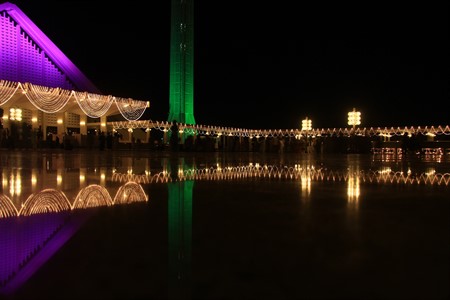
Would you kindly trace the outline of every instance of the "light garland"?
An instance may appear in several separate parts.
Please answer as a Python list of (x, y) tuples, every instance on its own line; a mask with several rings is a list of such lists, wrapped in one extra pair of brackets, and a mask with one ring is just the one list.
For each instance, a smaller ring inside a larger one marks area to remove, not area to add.
[(16, 92), (19, 87), (19, 83), (5, 80), (0, 80), (0, 106), (8, 102), (13, 96)]
[(143, 189), (141, 185), (134, 182), (127, 182), (126, 184), (120, 187), (114, 199), (114, 204), (127, 204), (131, 203), (136, 202), (148, 201), (148, 198)]
[(73, 204), (73, 209), (90, 208), (95, 207), (106, 206), (110, 206), (114, 204), (107, 190), (103, 186), (93, 184), (82, 189), (78, 194)]
[(124, 118), (130, 121), (134, 121), (139, 119), (143, 114), (148, 106), (148, 103), (143, 101), (134, 100), (130, 98), (125, 98), (115, 97), (115, 101), (118, 108), (120, 112)]
[(114, 97), (110, 95), (100, 95), (91, 93), (83, 92), (73, 92), (73, 93), (78, 104), (84, 113), (88, 116), (92, 118), (98, 118), (104, 115), (109, 109), (114, 101)]
[(68, 102), (71, 96), (71, 91), (59, 88), (53, 88), (30, 84), (32, 83), (25, 83), (21, 85), (26, 96), (31, 103), (38, 109), (44, 112), (49, 113), (55, 113), (61, 110)]
[(71, 211), (71, 206), (65, 194), (60, 191), (52, 189), (45, 189), (37, 194), (33, 194), (28, 197), (18, 214), (19, 215), (27, 216), (35, 214), (47, 213), (51, 212), (56, 213), (64, 211)]
[[(446, 186), (450, 185), (450, 173), (440, 173), (432, 172), (417, 174), (406, 173), (399, 171), (395, 172), (391, 171), (387, 172), (373, 170), (354, 173), (347, 171), (335, 171), (321, 168), (317, 169), (313, 166), (308, 166), (302, 167), (297, 165), (293, 166), (257, 165), (250, 164), (242, 166), (215, 167), (183, 169), (179, 169), (177, 173), (177, 181), (196, 180), (228, 180), (257, 178), (280, 179), (284, 179), (300, 181), (330, 181), (345, 182), (357, 180), (360, 183), (380, 183), (384, 184), (388, 183), (407, 184), (444, 185)], [(112, 181), (122, 182), (132, 177), (146, 183), (165, 183), (173, 181), (171, 174), (167, 172), (160, 172), (153, 176), (129, 174), (113, 173)]]
[[(354, 130), (351, 128), (342, 128), (312, 129), (308, 131), (309, 136), (322, 137), (320, 136), (337, 137), (342, 136), (347, 137), (355, 135), (360, 136), (385, 136), (389, 134), (391, 136), (401, 136), (405, 134), (412, 135), (427, 135), (431, 134), (438, 135), (450, 135), (450, 125), (445, 126), (437, 126), (413, 127), (383, 127), (357, 128)], [(206, 135), (216, 137), (223, 136), (253, 138), (295, 138), (303, 134), (302, 130), (298, 129), (250, 129), (223, 127), (206, 125), (191, 125), (179, 123), (179, 127), (185, 134)], [(170, 131), (171, 122), (143, 120), (141, 121), (120, 121), (112, 122), (112, 125), (115, 130), (132, 128), (155, 129), (166, 132)]]
[(6, 196), (2, 195), (0, 195), (0, 219), (3, 218), (13, 217), (18, 215), (18, 212), (16, 208), (12, 202), (11, 199)]
[(102, 206), (110, 206), (116, 204), (127, 204), (133, 202), (139, 202), (148, 201), (148, 197), (145, 193), (141, 185), (135, 182), (128, 182), (124, 186), (120, 187), (116, 195), (117, 199), (126, 195), (126, 201), (121, 200), (113, 201), (109, 193), (104, 187), (94, 184), (88, 186), (81, 190), (74, 201), (73, 205), (71, 205), (66, 195), (61, 191), (53, 189), (46, 189), (36, 194), (31, 194), (22, 205), (19, 212), (9, 197), (0, 194), (0, 219), (5, 218), (21, 216), (28, 216), (36, 214), (49, 213), (55, 213), (77, 209), (83, 209)]
[[(135, 129), (142, 128), (148, 130), (154, 129), (166, 132), (170, 131), (171, 123), (166, 121), (138, 120), (149, 106), (149, 102), (117, 97), (109, 95), (101, 95), (84, 92), (71, 91), (58, 88), (53, 88), (25, 83), (14, 82), (0, 79), (0, 106), (10, 100), (20, 87), (33, 105), (40, 110), (47, 113), (54, 113), (60, 111), (68, 102), (72, 94), (83, 112), (89, 117), (98, 118), (106, 114), (114, 101), (120, 112), (128, 121), (122, 121), (112, 122), (113, 130), (124, 129)], [(329, 136), (327, 137), (342, 136), (346, 137), (355, 135), (360, 136), (400, 136), (405, 134), (411, 135), (450, 135), (450, 125), (445, 126), (401, 127), (340, 128), (312, 129), (308, 130), (308, 134), (313, 137)], [(195, 135), (207, 135), (215, 137), (224, 136), (246, 138), (297, 138), (302, 136), (302, 130), (298, 129), (249, 129), (203, 125), (191, 125), (179, 123), (179, 127), (184, 134)]]

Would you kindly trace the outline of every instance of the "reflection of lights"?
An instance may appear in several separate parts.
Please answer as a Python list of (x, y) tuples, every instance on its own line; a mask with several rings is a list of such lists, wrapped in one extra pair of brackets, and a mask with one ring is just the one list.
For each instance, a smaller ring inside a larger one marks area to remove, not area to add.
[[(139, 202), (148, 201), (148, 197), (145, 193), (141, 185), (135, 182), (127, 182), (124, 186), (120, 187), (117, 193), (114, 202), (108, 192), (104, 187), (94, 184), (80, 190), (72, 206), (64, 193), (60, 191), (52, 189), (46, 189), (41, 191), (36, 194), (31, 194), (24, 203), (20, 204), (20, 211), (18, 211), (10, 198), (4, 195), (0, 194), (0, 219), (5, 218), (19, 216), (28, 216), (37, 214), (52, 213), (56, 213), (76, 209), (124, 204), (135, 202)], [(20, 178), (12, 176), (12, 181), (14, 181), (14, 187), (17, 187), (17, 182), (21, 182)], [(14, 189), (14, 194), (18, 191)]]
[(105, 188), (99, 185), (94, 184), (82, 189), (78, 194), (73, 204), (73, 208), (86, 208), (104, 206), (109, 206), (113, 205), (113, 201), (112, 201), (111, 197)]
[(86, 124), (86, 122), (84, 121), (80, 121), (80, 126), (85, 126)]
[(310, 194), (311, 190), (311, 179), (310, 172), (308, 171), (306, 172), (302, 172), (301, 177), (300, 175), (301, 183), (301, 189), (305, 196)]
[(435, 175), (436, 172), (434, 168), (428, 168), (426, 172), (425, 173), (426, 176), (431, 176)]
[(62, 182), (62, 177), (59, 173), (57, 176), (57, 183), (59, 186)]
[(350, 176), (348, 180), (347, 189), (347, 193), (349, 202), (357, 202), (360, 195), (360, 186), (359, 177), (357, 176)]
[(392, 169), (389, 167), (384, 167), (378, 172), (381, 174), (388, 174), (392, 172)]
[(81, 174), (80, 175), (79, 177), (80, 183), (84, 183), (85, 181), (85, 175)]
[(18, 195), (22, 194), (21, 193), (22, 184), (21, 183), (21, 176), (20, 174), (16, 174), (15, 176), (12, 174), (11, 173), (10, 180), (10, 184), (9, 189), (11, 196)]
[(37, 182), (37, 178), (35, 174), (32, 174), (31, 181), (33, 188), (35, 186)]
[(102, 173), (100, 177), (101, 177), (102, 180), (105, 180), (106, 177), (104, 173)]
[(57, 124), (63, 124), (63, 120), (62, 119), (58, 119), (57, 122)]
[[(255, 177), (272, 178), (280, 178), (298, 180), (304, 183), (305, 189), (313, 181), (335, 181), (346, 182), (350, 179), (348, 171), (344, 172), (329, 170), (322, 168), (317, 169), (313, 166), (302, 167), (299, 165), (281, 167), (272, 165), (257, 166), (250, 163), (248, 166), (242, 166), (210, 167), (195, 169), (183, 170), (183, 176), (179, 176), (178, 180), (222, 180), (242, 178), (242, 179)], [(419, 175), (411, 176), (412, 172), (408, 168), (407, 175), (400, 171), (395, 172), (390, 168), (385, 168), (375, 171), (362, 171), (357, 173), (358, 178), (357, 182), (378, 183), (416, 184), (421, 183), (427, 184), (450, 185), (450, 173), (438, 174), (432, 174), (428, 176), (423, 173)], [(152, 176), (147, 175), (132, 175), (131, 171), (126, 174), (122, 174), (115, 172), (112, 179), (114, 181), (126, 182), (130, 180), (141, 183), (147, 183), (158, 182), (165, 183), (170, 181), (171, 175), (165, 168), (163, 171)], [(356, 194), (352, 192), (352, 195), (358, 195)]]
[(35, 117), (32, 118), (32, 123), (37, 123), (38, 119)]

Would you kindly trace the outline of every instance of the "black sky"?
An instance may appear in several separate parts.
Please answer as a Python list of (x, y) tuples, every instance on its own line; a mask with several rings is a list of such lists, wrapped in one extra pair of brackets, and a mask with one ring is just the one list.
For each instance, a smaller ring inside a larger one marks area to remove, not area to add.
[[(448, 5), (444, 1), (439, 5), (429, 2), (395, 4), (378, 2), (369, 3), (362, 1), (350, 4), (321, 2), (306, 5), (296, 1), (196, 1), (195, 6), (195, 69), (194, 114), (198, 124), (253, 128), (298, 128), (305, 117), (312, 119), (314, 127), (346, 127), (347, 111), (355, 107), (362, 112), (362, 126), (405, 126), (450, 125), (448, 78)], [(13, 1), (81, 70), (104, 94), (152, 101), (146, 117), (158, 121), (166, 120), (169, 112), (170, 0), (152, 1), (99, 2), (95, 1)]]

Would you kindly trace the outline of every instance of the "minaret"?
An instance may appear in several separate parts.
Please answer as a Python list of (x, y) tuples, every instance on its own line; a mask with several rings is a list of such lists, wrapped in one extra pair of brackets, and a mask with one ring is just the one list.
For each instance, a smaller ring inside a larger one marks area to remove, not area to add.
[(169, 113), (168, 121), (176, 120), (178, 123), (195, 124), (193, 101), (194, 99), (194, 0), (172, 0), (171, 5), (171, 41), (170, 64), (170, 78)]

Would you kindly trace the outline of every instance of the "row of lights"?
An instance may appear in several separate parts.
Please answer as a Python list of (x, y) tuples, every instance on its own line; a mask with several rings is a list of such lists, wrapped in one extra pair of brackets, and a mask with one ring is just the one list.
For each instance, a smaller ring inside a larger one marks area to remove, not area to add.
[[(9, 120), (14, 121), (22, 121), (22, 109), (18, 108), (10, 108), (9, 113)], [(57, 124), (63, 124), (63, 120), (62, 119), (58, 119), (57, 122)], [(35, 123), (39, 120), (35, 117), (33, 117), (32, 120), (33, 123)], [(80, 121), (80, 126), (82, 126), (86, 125), (86, 122), (84, 121)], [(4, 115), (3, 118), (4, 120), (8, 120), (8, 116)], [(102, 128), (103, 127), (106, 127), (106, 123), (101, 123)]]
[[(361, 124), (361, 112), (355, 110), (357, 109), (353, 108), (353, 111), (349, 112), (348, 113), (348, 125), (353, 127), (354, 130), (356, 128), (354, 127)], [(302, 121), (302, 131), (308, 131), (312, 130), (312, 120), (307, 117), (303, 120)]]

